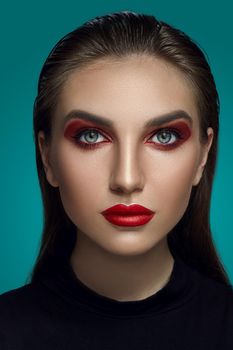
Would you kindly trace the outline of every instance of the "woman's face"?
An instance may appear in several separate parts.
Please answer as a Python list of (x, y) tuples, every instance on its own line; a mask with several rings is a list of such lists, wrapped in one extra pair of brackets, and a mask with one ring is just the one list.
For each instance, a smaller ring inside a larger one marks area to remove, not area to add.
[[(168, 232), (178, 223), (187, 208), (192, 188), (199, 183), (214, 131), (208, 127), (208, 143), (204, 146), (200, 145), (198, 115), (192, 89), (180, 71), (164, 61), (146, 56), (131, 56), (117, 62), (109, 59), (72, 73), (63, 87), (54, 117), (52, 139), (49, 147), (45, 146), (43, 133), (39, 132), (39, 143), (43, 161), (46, 168), (47, 179), (52, 186), (58, 187), (64, 208), (71, 221), (76, 225), (78, 234), (108, 251), (116, 254), (134, 255), (146, 252), (167, 236)], [(119, 203), (128, 205), (135, 203), (142, 205), (156, 213), (147, 224), (139, 226), (118, 226), (108, 222), (100, 212)], [(86, 120), (87, 113), (95, 117), (96, 121)], [(154, 121), (147, 125), (152, 118)]]

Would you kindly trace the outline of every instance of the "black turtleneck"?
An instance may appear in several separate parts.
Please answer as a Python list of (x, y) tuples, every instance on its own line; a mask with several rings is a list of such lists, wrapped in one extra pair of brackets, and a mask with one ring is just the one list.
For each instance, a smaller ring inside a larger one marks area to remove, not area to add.
[(169, 350), (181, 349), (192, 350), (233, 350), (233, 291), (232, 286), (227, 286), (205, 276), (176, 257), (169, 281), (163, 288), (148, 298), (137, 301), (119, 301), (100, 295), (82, 283), (76, 276), (68, 260), (55, 260), (47, 266), (46, 270), (40, 280), (7, 292), (0, 296), (0, 350), (67, 350), (74, 349), (139, 350), (148, 349)]

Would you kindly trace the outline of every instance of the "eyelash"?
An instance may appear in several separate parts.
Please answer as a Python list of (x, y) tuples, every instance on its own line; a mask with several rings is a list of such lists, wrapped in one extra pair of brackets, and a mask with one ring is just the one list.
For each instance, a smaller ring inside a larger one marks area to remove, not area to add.
[[(176, 139), (176, 141), (172, 143), (168, 144), (159, 143), (158, 142), (156, 147), (167, 150), (175, 148), (181, 141), (183, 139), (182, 134), (179, 130), (172, 128), (161, 128), (151, 135), (153, 136), (149, 137), (152, 138), (156, 135), (160, 133), (165, 132), (175, 135)], [(76, 144), (82, 148), (87, 149), (92, 149), (100, 147), (100, 145), (106, 142), (106, 141), (99, 142), (95, 143), (86, 143), (78, 139), (83, 135), (88, 134), (93, 131), (97, 134), (100, 134), (105, 137), (102, 132), (95, 128), (87, 128), (76, 134), (73, 138), (74, 139)], [(156, 145), (156, 143), (152, 141), (153, 142), (148, 142), (155, 145)]]

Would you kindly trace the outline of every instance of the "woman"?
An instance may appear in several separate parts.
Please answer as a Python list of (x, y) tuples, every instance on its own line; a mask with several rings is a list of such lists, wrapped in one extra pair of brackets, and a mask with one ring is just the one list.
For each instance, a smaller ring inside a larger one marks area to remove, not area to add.
[(95, 18), (62, 38), (51, 51), (41, 71), (34, 108), (34, 130), (37, 166), (44, 207), (44, 227), (40, 251), (28, 284), (0, 296), (1, 324), (1, 349), (182, 349), (233, 349), (233, 298), (232, 287), (213, 243), (209, 221), (210, 199), (216, 160), (218, 133), (219, 100), (211, 70), (201, 50), (187, 35), (152, 16), (125, 11)]

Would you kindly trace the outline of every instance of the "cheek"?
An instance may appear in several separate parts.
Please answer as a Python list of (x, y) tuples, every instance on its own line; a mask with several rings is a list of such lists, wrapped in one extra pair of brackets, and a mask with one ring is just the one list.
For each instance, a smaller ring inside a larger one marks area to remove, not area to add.
[(191, 152), (183, 153), (177, 156), (172, 159), (168, 159), (164, 162), (162, 167), (161, 165), (160, 179), (158, 179), (159, 187), (159, 195), (162, 199), (160, 209), (163, 210), (170, 211), (171, 215), (175, 215), (182, 216), (188, 204), (192, 188), (192, 184), (195, 174), (197, 170), (198, 163), (197, 152), (193, 151)]
[(57, 158), (56, 165), (56, 172), (59, 183), (59, 189), (62, 202), (65, 210), (69, 217), (77, 224), (81, 220), (89, 220), (92, 211), (97, 209), (101, 202), (100, 196), (101, 194), (100, 188), (105, 189), (107, 179), (105, 178), (103, 167), (100, 173), (100, 167), (96, 156), (92, 157), (88, 157), (80, 154), (78, 158), (76, 152), (66, 152), (63, 150)]

